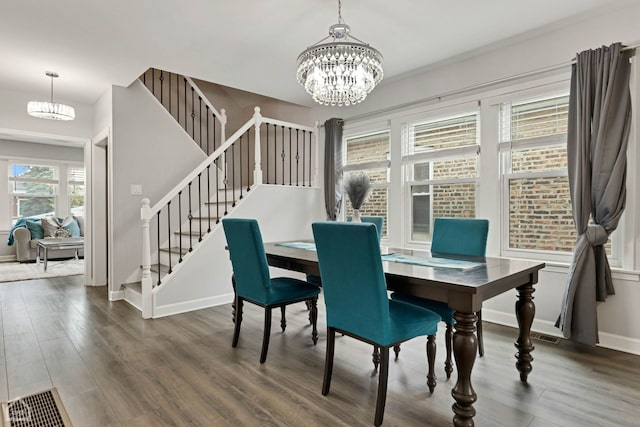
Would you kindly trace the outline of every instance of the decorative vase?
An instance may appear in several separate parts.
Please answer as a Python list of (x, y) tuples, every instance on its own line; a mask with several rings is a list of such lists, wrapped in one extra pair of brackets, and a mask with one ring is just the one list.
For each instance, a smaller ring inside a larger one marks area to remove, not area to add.
[(352, 218), (352, 222), (356, 223), (360, 223), (361, 222), (361, 218), (360, 214), (359, 209), (354, 209), (353, 212)]

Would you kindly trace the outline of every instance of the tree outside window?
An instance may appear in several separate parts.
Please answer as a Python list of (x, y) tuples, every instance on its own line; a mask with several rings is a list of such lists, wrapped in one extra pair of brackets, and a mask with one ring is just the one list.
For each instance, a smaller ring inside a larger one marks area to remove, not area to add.
[(23, 164), (12, 164), (10, 168), (10, 190), (12, 218), (14, 223), (19, 217), (36, 217), (55, 212), (57, 187), (58, 183), (56, 176), (56, 168), (52, 166), (33, 165)]

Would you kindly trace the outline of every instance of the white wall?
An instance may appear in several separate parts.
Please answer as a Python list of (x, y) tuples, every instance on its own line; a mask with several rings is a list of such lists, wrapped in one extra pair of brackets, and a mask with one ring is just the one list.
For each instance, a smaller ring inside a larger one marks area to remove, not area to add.
[[(150, 198), (152, 206), (191, 170), (206, 158), (203, 153), (139, 81), (135, 81), (129, 88), (113, 87), (113, 114), (111, 150), (112, 170), (111, 183), (113, 219), (112, 227), (113, 275), (109, 278), (111, 291), (115, 292), (139, 270), (141, 263), (141, 228), (140, 215), (141, 199)], [(142, 185), (143, 195), (131, 195), (131, 184)]]
[[(358, 116), (374, 114), (374, 112), (413, 103), (417, 103), (433, 97), (517, 75), (543, 69), (561, 64), (568, 64), (578, 52), (619, 41), (628, 44), (640, 43), (640, 27), (637, 22), (640, 15), (640, 2), (635, 2), (625, 8), (577, 22), (551, 27), (546, 31), (538, 30), (532, 33), (527, 33), (518, 38), (503, 42), (496, 46), (471, 53), (425, 69), (411, 72), (406, 75), (384, 80), (368, 97), (364, 102), (348, 108), (329, 108), (317, 107), (314, 111), (319, 118), (341, 117), (347, 119)], [(427, 42), (446, 43), (446, 41), (437, 40)]]
[(29, 93), (0, 89), (0, 130), (9, 129), (13, 130), (70, 137), (91, 138), (92, 132), (93, 110), (91, 106), (72, 102), (67, 102), (63, 99), (56, 99), (57, 102), (67, 103), (75, 108), (76, 114), (76, 119), (72, 121), (67, 121), (45, 120), (29, 116), (26, 111), (27, 102), (34, 100), (49, 99), (49, 93)]
[[(329, 108), (317, 107), (314, 112), (318, 118), (341, 117), (346, 119), (345, 126), (379, 122), (401, 111), (424, 108), (442, 103), (470, 100), (474, 94), (496, 90), (507, 85), (568, 73), (570, 60), (580, 51), (620, 41), (626, 44), (637, 44), (640, 40), (640, 27), (637, 20), (640, 15), (640, 2), (636, 2), (626, 8), (566, 25), (557, 25), (544, 31), (538, 31), (504, 43), (499, 46), (459, 58), (383, 82), (363, 103), (347, 108)], [(616, 294), (598, 306), (601, 345), (640, 354), (640, 311), (631, 308), (632, 301), (640, 301), (640, 279), (634, 270), (640, 269), (638, 238), (640, 218), (627, 218), (624, 232), (629, 235), (625, 249), (627, 270), (614, 272)], [(567, 277), (567, 267), (555, 265), (541, 271), (535, 295), (537, 311), (533, 329), (558, 336), (561, 332), (553, 326), (559, 313)], [(515, 292), (492, 299), (485, 304), (484, 320), (516, 325), (514, 312)], [(492, 223), (499, 223), (499, 200), (496, 189), (482, 188), (483, 198), (478, 204), (479, 216), (491, 218)], [(401, 233), (405, 226), (402, 204), (390, 194), (389, 217), (391, 233)], [(637, 213), (640, 203), (634, 191), (640, 184), (640, 172), (634, 171), (628, 182), (628, 206), (634, 206)], [(630, 142), (629, 157), (636, 167), (640, 167), (638, 122), (640, 115), (635, 111), (636, 129)], [(500, 253), (499, 230), (494, 230), (490, 237), (488, 251), (491, 256)], [(389, 188), (402, 196), (400, 182), (392, 182)], [(638, 81), (631, 86), (636, 100), (640, 98)], [(398, 122), (391, 120), (391, 133), (399, 135)], [(517, 75), (525, 75), (518, 79), (505, 82), (498, 81)], [(397, 139), (392, 139), (392, 151), (399, 151)], [(390, 238), (391, 243), (402, 241), (398, 234)], [(640, 62), (636, 54), (636, 81), (639, 74), (637, 66)], [(483, 162), (481, 173), (490, 174)], [(485, 87), (467, 90), (478, 85)], [(535, 72), (547, 69), (545, 73)], [(497, 158), (493, 166), (497, 167)]]

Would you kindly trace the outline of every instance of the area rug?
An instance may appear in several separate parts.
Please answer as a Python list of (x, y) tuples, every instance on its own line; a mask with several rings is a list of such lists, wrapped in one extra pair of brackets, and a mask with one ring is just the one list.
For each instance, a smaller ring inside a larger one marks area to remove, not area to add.
[(28, 263), (8, 262), (0, 263), (0, 282), (6, 282), (58, 277), (84, 274), (85, 268), (84, 259), (70, 259), (72, 260), (54, 261), (48, 261), (47, 271), (44, 272), (44, 263)]

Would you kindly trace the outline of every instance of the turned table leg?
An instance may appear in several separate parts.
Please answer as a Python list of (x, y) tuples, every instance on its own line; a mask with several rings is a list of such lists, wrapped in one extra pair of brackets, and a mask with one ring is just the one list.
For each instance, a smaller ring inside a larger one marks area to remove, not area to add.
[(530, 335), (530, 331), (535, 313), (535, 306), (532, 295), (535, 290), (532, 284), (527, 284), (517, 288), (518, 294), (518, 300), (515, 305), (515, 309), (519, 328), (519, 335), (515, 345), (518, 350), (515, 356), (517, 360), (516, 366), (520, 374), (520, 378), (522, 382), (526, 382), (529, 374), (532, 370), (531, 362), (534, 360), (530, 353), (534, 350)]
[(457, 371), (457, 381), (451, 393), (456, 402), (452, 406), (454, 414), (453, 423), (455, 427), (470, 427), (474, 426), (473, 418), (476, 412), (472, 405), (477, 400), (477, 396), (471, 384), (471, 373), (475, 360), (478, 346), (475, 333), (477, 317), (474, 313), (464, 313), (456, 310), (454, 317), (456, 321), (455, 326), (455, 331), (453, 339), (453, 349)]

